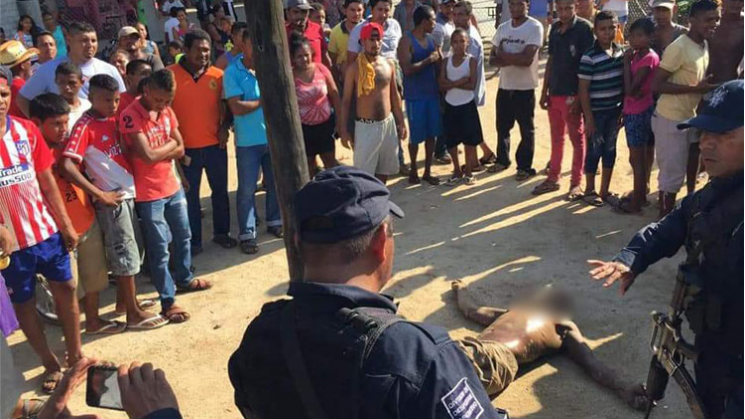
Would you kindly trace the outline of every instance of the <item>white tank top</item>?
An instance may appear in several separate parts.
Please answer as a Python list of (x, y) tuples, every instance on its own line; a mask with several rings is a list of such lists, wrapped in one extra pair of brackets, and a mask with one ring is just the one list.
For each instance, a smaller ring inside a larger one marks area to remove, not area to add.
[[(448, 58), (446, 69), (446, 76), (449, 81), (456, 81), (470, 75), (470, 60), (472, 56), (470, 54), (466, 54), (464, 59), (460, 66), (456, 67), (453, 64), (453, 58), (452, 53)], [(474, 100), (474, 91), (458, 88), (454, 88), (447, 91), (445, 98), (446, 102), (452, 106), (459, 106), (464, 105)]]

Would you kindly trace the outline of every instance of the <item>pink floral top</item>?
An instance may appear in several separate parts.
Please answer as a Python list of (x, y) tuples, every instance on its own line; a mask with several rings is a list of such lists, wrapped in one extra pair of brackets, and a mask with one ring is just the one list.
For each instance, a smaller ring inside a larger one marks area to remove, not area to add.
[(316, 63), (313, 79), (308, 83), (296, 77), (294, 78), (300, 116), (302, 124), (307, 125), (317, 125), (327, 121), (331, 115), (331, 104), (328, 97), (327, 78), (331, 78), (330, 72), (324, 65)]

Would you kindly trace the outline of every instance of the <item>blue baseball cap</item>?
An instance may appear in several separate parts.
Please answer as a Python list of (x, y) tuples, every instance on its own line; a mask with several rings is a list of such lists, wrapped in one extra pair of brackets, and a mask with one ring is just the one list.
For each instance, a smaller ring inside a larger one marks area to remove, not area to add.
[(705, 131), (717, 133), (725, 133), (743, 126), (743, 115), (744, 109), (743, 102), (744, 98), (743, 91), (743, 80), (734, 80), (723, 84), (714, 90), (702, 110), (698, 115), (683, 122), (677, 125), (678, 129), (695, 128)]
[(390, 192), (382, 182), (370, 174), (354, 167), (346, 166), (338, 166), (319, 173), (308, 183), (295, 193), (294, 209), (300, 241), (311, 243), (330, 244), (356, 237), (378, 227), (389, 214), (400, 218), (404, 218), (404, 212), (395, 204), (389, 200)]

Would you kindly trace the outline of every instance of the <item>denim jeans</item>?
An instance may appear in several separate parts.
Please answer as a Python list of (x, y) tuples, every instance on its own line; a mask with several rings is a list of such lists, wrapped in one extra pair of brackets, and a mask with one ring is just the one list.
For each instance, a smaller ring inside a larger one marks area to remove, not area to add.
[(227, 150), (216, 145), (200, 148), (185, 149), (185, 154), (191, 158), (190, 166), (183, 166), (183, 171), (190, 188), (186, 195), (188, 206), (188, 215), (192, 236), (191, 243), (193, 247), (202, 247), (202, 225), (200, 209), (200, 187), (203, 171), (206, 171), (208, 181), (211, 191), (213, 230), (213, 235), (225, 235), (229, 233), (230, 227), (230, 216), (228, 190)]
[(533, 162), (535, 143), (535, 132), (534, 119), (535, 97), (534, 90), (511, 90), (499, 89), (497, 95), (497, 163), (506, 166), (510, 166), (510, 133), (516, 121), (520, 131), (521, 139), (516, 152), (517, 169), (534, 173)]
[(243, 241), (256, 238), (256, 219), (255, 196), (259, 174), (259, 170), (263, 170), (265, 186), (267, 190), (266, 203), (266, 221), (267, 227), (274, 227), (282, 225), (280, 210), (277, 198), (268, 144), (244, 147), (236, 146), (236, 154), (238, 181), (237, 198), (237, 213), (239, 229), (238, 241)]
[(594, 174), (597, 172), (598, 165), (602, 157), (602, 162), (603, 168), (613, 169), (616, 158), (616, 145), (619, 129), (619, 120), (621, 113), (621, 107), (614, 109), (597, 111), (593, 111), (593, 117), (595, 125), (595, 131), (592, 138), (588, 138), (586, 156), (584, 168), (585, 173)]
[[(175, 303), (175, 285), (188, 286), (194, 278), (190, 270), (191, 264), (191, 250), (190, 246), (191, 234), (187, 212), (187, 202), (182, 188), (172, 196), (152, 201), (136, 203), (136, 208), (142, 222), (141, 226), (144, 234), (147, 254), (149, 262), (151, 278), (159, 294), (162, 307), (166, 309)], [(171, 243), (174, 254), (174, 268), (173, 277), (169, 269), (169, 238), (171, 238)]]

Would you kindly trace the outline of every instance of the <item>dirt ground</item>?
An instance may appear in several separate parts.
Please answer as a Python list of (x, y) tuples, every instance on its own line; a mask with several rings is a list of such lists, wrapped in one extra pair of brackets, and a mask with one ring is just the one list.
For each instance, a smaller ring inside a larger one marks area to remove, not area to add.
[[(396, 254), (394, 276), (384, 291), (399, 300), (402, 314), (410, 319), (444, 326), (455, 338), (479, 333), (481, 327), (465, 319), (457, 309), (450, 288), (450, 280), (461, 279), (471, 285), (479, 302), (491, 306), (505, 306), (519, 293), (551, 282), (566, 287), (576, 295), (577, 311), (575, 319), (600, 359), (616, 368), (624, 379), (644, 382), (650, 357), (650, 311), (667, 309), (677, 260), (662, 261), (645, 273), (626, 296), (620, 299), (616, 290), (606, 290), (589, 279), (586, 259), (612, 257), (640, 227), (655, 219), (656, 208), (648, 207), (643, 215), (617, 215), (608, 208), (597, 208), (562, 200), (568, 188), (568, 177), (563, 178), (560, 192), (534, 197), (529, 193), (545, 176), (518, 183), (512, 169), (500, 174), (479, 174), (476, 186), (410, 186), (401, 177), (390, 182), (393, 198), (405, 211), (408, 217), (395, 223)], [(120, 363), (148, 360), (167, 372), (185, 418), (239, 418), (227, 372), (227, 360), (238, 345), (246, 327), (265, 303), (283, 296), (288, 278), (283, 242), (261, 232), (259, 255), (249, 257), (236, 250), (225, 250), (207, 241), (204, 252), (193, 260), (199, 274), (216, 283), (212, 291), (179, 297), (178, 302), (192, 313), (191, 321), (148, 332), (131, 332), (100, 338), (83, 335), (84, 351), (88, 356)], [(566, 358), (557, 354), (528, 369), (494, 402), (516, 418), (615, 418), (642, 417), (613, 395), (597, 386)], [(17, 366), (24, 373), (26, 396), (33, 396), (40, 383), (42, 369), (20, 331), (9, 338)], [(666, 398), (653, 414), (654, 419), (690, 417), (680, 390), (671, 384)], [(631, 173), (624, 135), (618, 138), (618, 157), (612, 190), (619, 192), (631, 189)], [(548, 162), (550, 144), (547, 114), (536, 108), (536, 169)], [(495, 147), (495, 102), (497, 79), (488, 80), (488, 105), (481, 109), (482, 124), (489, 145)], [(203, 185), (204, 235), (209, 238), (211, 214), (208, 189)], [(85, 406), (84, 388), (79, 389), (69, 405), (74, 413), (96, 410)], [(59, 355), (64, 351), (59, 327), (48, 327), (48, 338)], [(102, 313), (113, 315), (113, 287), (102, 296)], [(236, 172), (231, 149), (230, 174), (231, 203), (235, 203)], [(146, 277), (138, 280), (141, 295), (156, 296)], [(97, 410), (104, 418), (125, 418), (124, 413)], [(567, 143), (563, 169), (568, 176), (571, 147)], [(435, 173), (443, 177), (450, 173), (450, 166), (436, 166)], [(351, 164), (351, 153), (338, 150), (343, 162)], [(513, 131), (513, 150), (520, 136), (516, 127)], [(264, 193), (259, 196), (259, 212), (263, 214)]]

